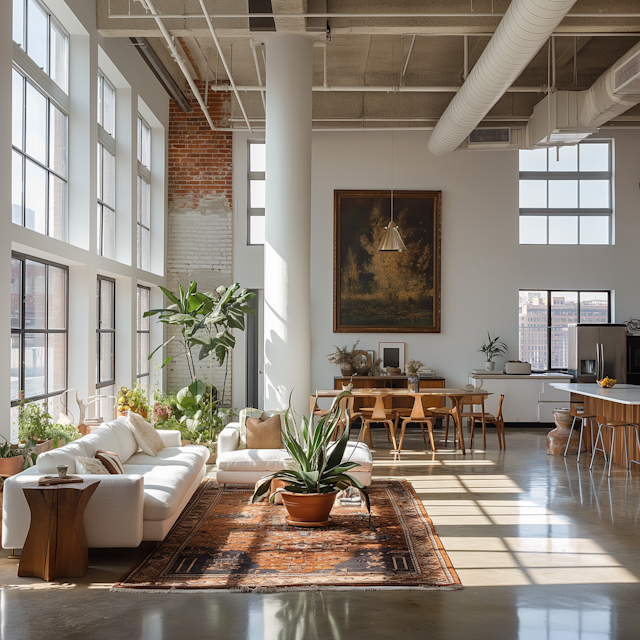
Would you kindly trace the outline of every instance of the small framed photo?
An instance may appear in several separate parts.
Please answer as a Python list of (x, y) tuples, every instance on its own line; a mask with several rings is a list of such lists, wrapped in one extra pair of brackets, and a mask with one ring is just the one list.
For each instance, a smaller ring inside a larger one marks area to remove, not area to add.
[(375, 362), (376, 359), (374, 350), (367, 350), (368, 355), (369, 354), (372, 363)]
[(381, 365), (385, 368), (390, 367), (395, 368), (399, 368), (401, 372), (404, 372), (405, 362), (405, 342), (378, 342), (378, 353), (382, 361)]

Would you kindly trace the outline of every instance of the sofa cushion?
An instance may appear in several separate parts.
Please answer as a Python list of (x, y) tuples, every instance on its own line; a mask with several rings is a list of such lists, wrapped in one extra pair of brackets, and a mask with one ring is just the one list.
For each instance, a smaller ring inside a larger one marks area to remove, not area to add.
[(246, 408), (240, 411), (239, 418), (240, 427), (239, 428), (240, 440), (238, 445), (238, 449), (247, 449), (246, 438), (246, 417), (261, 418), (262, 411), (258, 409), (252, 408)]
[(101, 426), (100, 428), (83, 437), (82, 441), (89, 457), (95, 457), (97, 450), (112, 451), (120, 455), (121, 453), (118, 439), (114, 431), (109, 426)]
[(281, 429), (281, 419), (278, 414), (265, 420), (248, 417), (246, 420), (246, 437), (248, 449), (277, 449), (282, 448)]
[(112, 430), (116, 436), (118, 441), (118, 449), (116, 450), (122, 462), (126, 462), (129, 458), (137, 452), (139, 448), (132, 431), (127, 417), (119, 417), (119, 418), (104, 425)]
[(142, 476), (144, 485), (143, 520), (165, 520), (173, 516), (181, 503), (187, 491), (196, 477), (193, 470), (187, 466), (174, 464), (140, 465), (128, 463), (124, 465), (126, 474), (138, 474)]
[(88, 457), (78, 456), (75, 460), (77, 473), (83, 475), (109, 475), (109, 471), (102, 463), (99, 459)]
[(218, 456), (217, 463), (218, 470), (237, 471), (277, 471), (285, 468), (285, 461), (290, 459), (289, 455), (285, 450), (277, 449), (243, 449), (227, 452)]
[(119, 474), (124, 474), (124, 469), (121, 461), (117, 453), (98, 450), (95, 455), (95, 459), (101, 462), (110, 474), (116, 475)]
[(133, 434), (140, 448), (146, 455), (155, 456), (164, 448), (164, 443), (162, 439), (158, 434), (153, 426), (146, 419), (134, 412), (130, 411), (128, 413), (129, 421), (132, 427)]
[[(358, 472), (371, 472), (373, 468), (373, 462), (370, 449), (366, 444), (360, 442), (348, 441), (346, 449), (343, 457), (343, 461), (349, 461), (358, 463), (358, 466), (353, 468), (351, 471)], [(330, 451), (333, 447), (329, 447)]]
[(174, 447), (166, 447), (156, 456), (150, 456), (142, 452), (138, 452), (127, 461), (130, 464), (136, 465), (167, 466), (176, 465), (188, 468), (196, 473), (208, 459), (210, 455), (209, 451), (206, 447), (199, 445), (188, 445), (180, 448)]
[(63, 447), (44, 452), (37, 456), (36, 463), (37, 469), (40, 474), (57, 474), (57, 465), (68, 465), (68, 474), (73, 474), (77, 473), (75, 461), (75, 458), (79, 456), (88, 457), (93, 457), (93, 452), (90, 456), (84, 445), (84, 438), (70, 443)]

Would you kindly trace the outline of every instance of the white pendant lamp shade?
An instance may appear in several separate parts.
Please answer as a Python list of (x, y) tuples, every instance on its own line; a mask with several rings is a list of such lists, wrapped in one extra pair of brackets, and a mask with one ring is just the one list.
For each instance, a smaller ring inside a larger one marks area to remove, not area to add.
[(405, 251), (406, 247), (400, 235), (398, 227), (392, 219), (389, 224), (385, 229), (382, 239), (378, 248), (379, 251)]

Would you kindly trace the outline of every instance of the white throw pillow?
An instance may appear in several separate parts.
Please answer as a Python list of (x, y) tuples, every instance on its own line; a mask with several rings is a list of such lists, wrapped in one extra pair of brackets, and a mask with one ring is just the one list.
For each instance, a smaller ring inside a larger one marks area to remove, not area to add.
[(239, 416), (240, 425), (239, 434), (240, 438), (239, 442), (238, 449), (246, 449), (246, 417), (260, 418), (263, 412), (259, 409), (250, 408), (246, 408), (241, 410)]
[(76, 473), (83, 475), (109, 475), (109, 472), (99, 459), (80, 456), (75, 458)]
[(146, 454), (157, 458), (157, 454), (164, 448), (164, 442), (154, 427), (141, 416), (129, 410), (128, 416), (132, 429), (133, 434), (141, 450)]

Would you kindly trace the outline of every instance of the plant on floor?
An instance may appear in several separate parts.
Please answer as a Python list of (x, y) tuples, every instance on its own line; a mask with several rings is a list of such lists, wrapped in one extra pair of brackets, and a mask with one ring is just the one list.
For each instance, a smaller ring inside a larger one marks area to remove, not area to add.
[[(192, 383), (176, 393), (176, 408), (180, 414), (176, 419), (193, 433), (197, 434), (196, 440), (210, 447), (232, 412), (229, 408), (224, 407), (224, 401), (228, 368), (227, 354), (234, 348), (236, 340), (232, 333), (233, 329), (245, 330), (245, 315), (256, 313), (248, 304), (256, 295), (244, 289), (237, 282), (230, 287), (219, 286), (215, 292), (198, 292), (196, 282), (191, 281), (187, 290), (180, 286), (178, 295), (160, 287), (171, 303), (167, 308), (151, 310), (145, 313), (145, 317), (158, 315), (159, 322), (179, 329), (179, 335), (172, 336), (152, 352), (149, 357), (172, 342), (180, 344), (179, 354), (185, 357)], [(227, 364), (221, 398), (213, 383), (214, 359), (219, 367)], [(197, 350), (199, 362), (208, 358), (208, 380), (198, 379), (194, 355)], [(160, 368), (165, 367), (175, 356), (171, 355), (166, 357)]]
[(133, 388), (121, 387), (117, 395), (117, 409), (118, 413), (125, 413), (131, 411), (140, 415), (146, 418), (148, 413), (148, 406), (146, 394), (140, 385), (136, 383)]
[[(314, 405), (310, 420), (305, 416), (301, 417), (301, 425), (297, 422), (290, 404), (284, 416), (285, 427), (282, 432), (282, 440), (285, 448), (293, 462), (292, 468), (277, 471), (261, 479), (252, 497), (253, 504), (269, 497), (272, 480), (281, 479), (287, 483), (284, 488), (285, 492), (307, 495), (332, 494), (331, 506), (337, 491), (353, 487), (358, 491), (367, 508), (371, 527), (370, 499), (367, 489), (355, 478), (347, 473), (359, 464), (343, 459), (349, 438), (348, 413), (346, 427), (337, 442), (331, 442), (341, 416), (340, 400), (349, 393), (344, 391), (333, 402), (328, 414), (315, 421), (314, 415), (317, 407), (317, 400)], [(287, 507), (286, 493), (282, 497)], [(271, 494), (270, 501), (274, 500), (276, 494)]]
[(507, 352), (507, 345), (503, 342), (499, 342), (499, 335), (494, 339), (492, 339), (488, 331), (488, 341), (476, 350), (485, 354), (487, 362), (491, 362), (496, 356), (502, 355)]
[(348, 376), (352, 374), (353, 370), (353, 360), (354, 354), (361, 339), (358, 339), (354, 344), (352, 348), (348, 349), (347, 345), (341, 348), (335, 345), (334, 344), (335, 351), (327, 355), (328, 362), (339, 366), (343, 375)]

